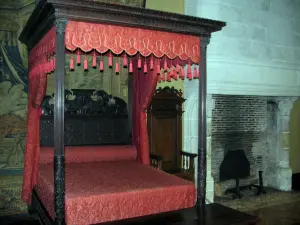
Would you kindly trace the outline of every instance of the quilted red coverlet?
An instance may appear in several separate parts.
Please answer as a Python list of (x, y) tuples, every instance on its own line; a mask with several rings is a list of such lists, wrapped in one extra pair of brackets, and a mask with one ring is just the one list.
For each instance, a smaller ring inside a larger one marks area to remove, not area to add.
[[(109, 161), (95, 162), (73, 163), (67, 163), (65, 176), (66, 182), (66, 200), (65, 204), (66, 214), (66, 223), (69, 225), (78, 225), (93, 224), (124, 219), (142, 216), (186, 208), (194, 207), (196, 199), (196, 190), (194, 184), (190, 182), (168, 174), (137, 162), (128, 160), (126, 161)], [(54, 191), (53, 176), (53, 163), (47, 163), (45, 164), (40, 164), (38, 185), (36, 186), (36, 190), (40, 199), (52, 218), (54, 218), (54, 204), (53, 195)]]

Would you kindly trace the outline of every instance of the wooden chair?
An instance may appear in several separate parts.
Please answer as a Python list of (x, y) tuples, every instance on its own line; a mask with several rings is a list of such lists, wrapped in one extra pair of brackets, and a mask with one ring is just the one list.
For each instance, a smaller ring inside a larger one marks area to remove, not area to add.
[(182, 96), (182, 92), (177, 90), (174, 88), (164, 87), (166, 88), (159, 88), (156, 92), (153, 98), (150, 106), (148, 110), (148, 127), (150, 147), (150, 160), (151, 166), (177, 176), (194, 182), (195, 159), (198, 155), (186, 152), (181, 150), (182, 142), (182, 105), (185, 100)]

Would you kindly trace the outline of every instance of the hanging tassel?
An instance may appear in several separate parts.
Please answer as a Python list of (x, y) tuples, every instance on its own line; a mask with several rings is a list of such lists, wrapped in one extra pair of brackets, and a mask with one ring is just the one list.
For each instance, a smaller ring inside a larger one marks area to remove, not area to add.
[(133, 69), (132, 60), (130, 60), (129, 71), (131, 74), (133, 71)]
[(173, 66), (171, 66), (170, 69), (170, 78), (172, 79), (174, 77), (174, 73)]
[(180, 77), (183, 81), (185, 77), (184, 70), (181, 66)]
[(145, 58), (144, 65), (144, 73), (145, 73), (149, 72), (147, 70), (147, 65), (146, 60)]
[(115, 65), (115, 73), (119, 73), (119, 62), (117, 61)]
[(166, 71), (168, 68), (167, 61), (165, 57), (164, 64), (164, 70)]
[(123, 66), (126, 67), (128, 66), (128, 61), (126, 53), (125, 52), (123, 59)]
[(167, 72), (167, 79), (165, 79), (169, 82), (171, 82), (171, 74)]
[(165, 77), (165, 72), (162, 72), (161, 75), (161, 81), (165, 81), (166, 80)]
[(141, 59), (139, 55), (138, 62), (138, 67), (140, 70), (141, 66)]
[(196, 79), (198, 78), (197, 67), (195, 64), (193, 74), (193, 78)]
[(153, 56), (151, 56), (150, 63), (150, 70), (153, 70), (154, 67)]
[(74, 70), (74, 60), (73, 56), (71, 56), (70, 61), (70, 70)]
[(88, 70), (88, 65), (87, 56), (85, 56), (84, 63), (84, 70)]
[(108, 61), (109, 67), (112, 67), (113, 63), (112, 55), (110, 51)]
[(158, 62), (156, 66), (157, 74), (160, 74), (161, 70), (159, 62)]
[(179, 73), (180, 73), (181, 69), (181, 67), (177, 62), (176, 67), (176, 72)]
[(92, 66), (95, 67), (97, 66), (96, 58), (96, 54), (95, 51), (94, 51), (92, 63)]
[(77, 57), (76, 61), (78, 65), (82, 63), (81, 62), (80, 52), (78, 49), (77, 53)]
[(190, 81), (192, 78), (192, 73), (191, 66), (189, 63), (187, 73), (187, 77)]
[(178, 75), (176, 71), (175, 70), (174, 68), (173, 73), (173, 78), (174, 80), (178, 80)]
[(104, 70), (104, 66), (103, 59), (102, 56), (100, 60), (99, 70), (102, 71)]
[(157, 82), (160, 83), (161, 83), (161, 78), (160, 74), (156, 75), (158, 76)]

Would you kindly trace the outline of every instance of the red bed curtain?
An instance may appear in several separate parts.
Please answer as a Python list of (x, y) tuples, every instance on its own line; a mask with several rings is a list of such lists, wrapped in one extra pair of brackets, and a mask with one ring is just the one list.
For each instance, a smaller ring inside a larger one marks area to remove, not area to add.
[(53, 72), (55, 67), (55, 58), (54, 56), (55, 48), (56, 30), (54, 26), (39, 42), (29, 53), (29, 76), (28, 83), (29, 81), (28, 104), (27, 129), (26, 143), (24, 159), (24, 168), (22, 192), (22, 200), (28, 204), (31, 204), (31, 195), (33, 187), (37, 184), (38, 174), (38, 166), (40, 150), (40, 120), (41, 110), (40, 106), (46, 93), (47, 83), (47, 73)]
[(46, 91), (47, 83), (47, 78), (46, 74), (37, 74), (33, 75), (29, 74), (29, 94), (28, 109), (27, 126), (26, 149), (24, 159), (24, 173), (23, 177), (22, 198), (26, 203), (31, 203), (31, 197), (32, 187), (37, 184), (38, 172), (38, 166), (40, 150), (40, 117), (41, 111), (40, 106)]
[[(132, 124), (133, 142), (137, 149), (138, 153), (138, 159), (141, 163), (149, 165), (150, 163), (149, 152), (149, 142), (147, 124), (147, 115), (146, 111), (150, 103), (156, 87), (159, 77), (154, 69), (151, 70), (149, 69), (147, 74), (145, 74), (143, 69), (139, 69), (137, 65), (137, 60), (134, 60), (133, 73), (133, 80), (132, 97), (133, 95), (132, 104)], [(143, 59), (147, 61), (142, 65), (150, 65), (150, 57)]]

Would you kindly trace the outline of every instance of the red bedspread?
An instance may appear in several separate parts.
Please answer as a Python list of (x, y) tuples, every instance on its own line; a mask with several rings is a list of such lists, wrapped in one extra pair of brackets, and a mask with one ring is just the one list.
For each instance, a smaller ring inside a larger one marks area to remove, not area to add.
[[(130, 218), (185, 208), (194, 206), (196, 199), (196, 190), (194, 184), (150, 167), (138, 163), (134, 161), (119, 161), (109, 162), (106, 161), (102, 162), (70, 163), (66, 164), (66, 200), (65, 204), (66, 214), (66, 223), (69, 225), (85, 225)], [(50, 215), (54, 218), (53, 195), (54, 186), (53, 183), (53, 164), (42, 164), (39, 170), (39, 181), (36, 190), (40, 198)]]

